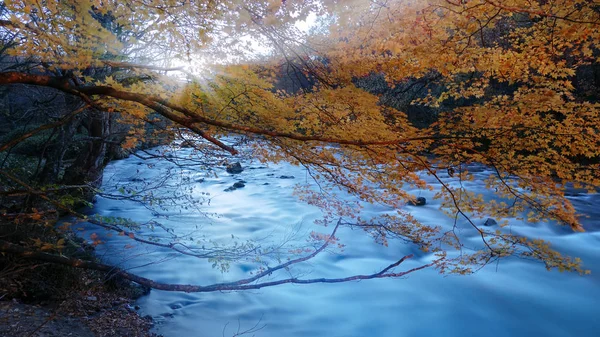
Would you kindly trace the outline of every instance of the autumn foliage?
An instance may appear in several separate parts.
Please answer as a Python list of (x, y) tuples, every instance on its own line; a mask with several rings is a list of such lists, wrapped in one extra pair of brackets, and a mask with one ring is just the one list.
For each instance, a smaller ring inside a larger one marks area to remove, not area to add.
[[(120, 121), (131, 126), (121, 146), (132, 149), (149, 136), (144, 126), (165, 119), (173, 122), (169, 137), (176, 138), (182, 128), (205, 139), (195, 145), (208, 156), (218, 150), (236, 154), (237, 150), (219, 139), (230, 134), (244, 135), (253, 147), (253, 157), (266, 162), (288, 161), (305, 167), (323, 189), (319, 192), (298, 186), (300, 198), (325, 210), (324, 222), (358, 225), (382, 244), (399, 237), (435, 255), (433, 266), (444, 272), (465, 273), (503, 257), (518, 256), (542, 261), (548, 268), (583, 271), (579, 261), (553, 251), (549, 243), (512, 234), (502, 221), (499, 227), (483, 227), (480, 218), (522, 218), (532, 222), (551, 220), (577, 231), (584, 230), (572, 204), (563, 193), (567, 183), (593, 191), (600, 185), (598, 159), (600, 155), (600, 81), (586, 75), (596, 70), (600, 57), (600, 5), (588, 0), (544, 1), (496, 0), (284, 1), (157, 1), (30, 1), (4, 0), (0, 30), (12, 39), (5, 52), (19, 60), (30, 59), (32, 66), (1, 71), (0, 84), (24, 84), (49, 87), (80, 99), (86, 108), (120, 116)], [(431, 175), (444, 187), (435, 193), (451, 222), (467, 222), (478, 232), (482, 242), (480, 251), (458, 253), (463, 245), (460, 233), (418, 222), (404, 205), (414, 199), (404, 187), (432, 188), (421, 177)], [(369, 80), (380, 75), (388, 88), (420, 86), (422, 90), (410, 102), (435, 110), (435, 122), (426, 127), (416, 127), (404, 112), (382, 103), (380, 95), (368, 89)], [(485, 200), (468, 189), (466, 182), (474, 178), (468, 169), (476, 162), (494, 170), (484, 183), (499, 196), (498, 201)], [(361, 219), (359, 201), (387, 205), (398, 211), (375, 219)], [(355, 203), (323, 195), (340, 187), (357, 198)], [(310, 35), (297, 29), (296, 22), (314, 17)], [(282, 85), (281, 77), (295, 78), (305, 84), (292, 90)], [(0, 170), (4, 178), (34, 193), (35, 188)], [(0, 152), (9, 147), (0, 143)]]

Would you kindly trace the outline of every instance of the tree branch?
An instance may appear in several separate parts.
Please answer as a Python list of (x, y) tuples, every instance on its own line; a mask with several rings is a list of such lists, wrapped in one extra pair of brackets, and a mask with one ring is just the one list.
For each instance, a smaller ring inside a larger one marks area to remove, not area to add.
[(174, 71), (180, 71), (185, 72), (184, 66), (176, 67), (171, 67), (167, 68), (158, 66), (138, 64), (133, 63), (123, 62), (112, 61), (102, 60), (101, 62), (106, 65), (117, 68), (138, 69), (145, 69), (149, 70), (169, 72)]
[(151, 96), (117, 90), (113, 88), (104, 86), (76, 87), (71, 86), (65, 79), (42, 75), (35, 75), (16, 72), (6, 72), (0, 74), (0, 84), (13, 84), (18, 83), (51, 87), (68, 93), (80, 95), (101, 95), (139, 103), (151, 109), (169, 119), (179, 124), (188, 128), (208, 141), (233, 154), (238, 154), (237, 150), (223, 143), (210, 135), (196, 125), (196, 121), (188, 117), (179, 116), (168, 109), (169, 108), (180, 112), (185, 111), (191, 114), (188, 110), (180, 107), (164, 105), (165, 101), (159, 98)]
[[(300, 141), (316, 141), (343, 145), (366, 146), (384, 146), (400, 144), (423, 140), (456, 139), (466, 137), (454, 136), (442, 136), (430, 135), (418, 137), (400, 138), (378, 141), (367, 141), (324, 137), (320, 136), (308, 136), (292, 133), (267, 130), (250, 126), (234, 124), (229, 122), (211, 119), (200, 115), (184, 107), (162, 98), (150, 95), (128, 92), (105, 86), (72, 87), (68, 82), (49, 76), (39, 75), (33, 75), (16, 72), (0, 73), (0, 84), (12, 84), (16, 83), (36, 85), (51, 87), (69, 93), (81, 95), (101, 95), (139, 103), (153, 110), (167, 118), (191, 130), (207, 140), (232, 154), (238, 154), (237, 150), (223, 143), (199, 128), (198, 123), (219, 127), (227, 130), (245, 132), (260, 135), (290, 139)], [(172, 111), (179, 112), (185, 116), (178, 115)]]
[[(401, 277), (419, 270), (434, 266), (437, 262), (433, 262), (400, 272), (389, 272), (406, 260), (412, 257), (412, 255), (405, 256), (396, 262), (387, 266), (379, 272), (371, 274), (357, 275), (341, 278), (322, 278), (306, 279), (290, 278), (273, 281), (251, 284), (246, 284), (247, 279), (236, 282), (215, 284), (203, 286), (199, 285), (162, 283), (130, 273), (124, 269), (97, 262), (89, 261), (27, 249), (18, 245), (2, 240), (0, 240), (0, 252), (17, 255), (24, 258), (70, 266), (75, 268), (90, 269), (106, 272), (157, 290), (173, 291), (194, 292), (234, 291), (256, 289), (285, 284), (338, 283), (379, 278)], [(271, 269), (280, 269), (285, 267), (281, 265)]]

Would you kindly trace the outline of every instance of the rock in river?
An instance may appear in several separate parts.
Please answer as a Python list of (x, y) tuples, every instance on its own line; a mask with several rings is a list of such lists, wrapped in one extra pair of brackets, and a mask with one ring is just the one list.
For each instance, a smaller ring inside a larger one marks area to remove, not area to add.
[(244, 170), (239, 162), (235, 162), (237, 163), (230, 164), (226, 166), (226, 172), (230, 173), (231, 174), (238, 174), (242, 172)]
[(241, 188), (245, 187), (245, 181), (237, 181), (231, 186), (224, 190), (226, 192), (230, 192), (235, 190)]
[(492, 218), (488, 218), (483, 225), (486, 226), (494, 226), (498, 224), (497, 221)]
[(410, 205), (415, 206), (421, 206), (426, 205), (426, 198), (422, 197), (419, 197), (415, 199), (417, 200), (411, 200), (407, 203)]

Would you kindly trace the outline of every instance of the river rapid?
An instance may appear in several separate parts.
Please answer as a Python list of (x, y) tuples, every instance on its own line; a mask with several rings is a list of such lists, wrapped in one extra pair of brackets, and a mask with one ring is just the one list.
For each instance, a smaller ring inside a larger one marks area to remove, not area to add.
[[(400, 279), (380, 279), (334, 284), (286, 285), (241, 292), (191, 293), (153, 291), (138, 301), (142, 315), (151, 315), (157, 323), (155, 331), (167, 337), (192, 336), (232, 336), (248, 330), (247, 336), (436, 336), (586, 337), (600, 336), (600, 195), (572, 192), (571, 199), (580, 213), (588, 215), (583, 221), (587, 232), (575, 233), (551, 223), (529, 224), (509, 218), (512, 231), (529, 237), (549, 240), (560, 252), (583, 258), (585, 268), (593, 272), (587, 276), (546, 270), (542, 264), (519, 259), (503, 260), (468, 276), (443, 276), (432, 270), (422, 270)], [(117, 200), (99, 196), (91, 212), (104, 216), (129, 218), (141, 222), (155, 220), (186, 236), (188, 241), (229, 242), (251, 239), (263, 242), (304, 242), (310, 231), (327, 233), (332, 228), (314, 225), (313, 221), (322, 217), (319, 209), (301, 202), (292, 194), (295, 184), (311, 184), (305, 169), (287, 164), (263, 164), (247, 160), (241, 162), (245, 169), (241, 174), (230, 174), (223, 170), (207, 176), (205, 171), (191, 167), (178, 168), (173, 162), (155, 159), (145, 160), (133, 157), (111, 163), (105, 170), (103, 192), (117, 195), (131, 188), (147, 189), (157, 196), (166, 196), (172, 193), (197, 197), (188, 207), (154, 207), (130, 200)], [(116, 235), (110, 236), (89, 225), (81, 233), (88, 239), (94, 232), (105, 242), (96, 249), (106, 261), (131, 269), (135, 273), (161, 282), (205, 285), (248, 277), (252, 263), (231, 264), (229, 272), (222, 273), (205, 260), (175, 255), (166, 250), (150, 247), (129, 246), (131, 240)], [(373, 273), (407, 254), (415, 253), (415, 248), (399, 242), (391, 242), (389, 248), (378, 245), (362, 231), (343, 228), (337, 235), (346, 248), (322, 254), (299, 268), (304, 277), (337, 277)], [(410, 208), (411, 213), (425, 224), (452, 226), (452, 221), (439, 210), (439, 202), (432, 198), (434, 192), (413, 189), (410, 193), (427, 198), (428, 205)], [(492, 172), (480, 167), (476, 174), (478, 180), (468, 183), (468, 187), (491, 198), (482, 181)], [(404, 263), (399, 271), (431, 262), (432, 256), (417, 252), (414, 258)], [(362, 217), (394, 211), (380, 205), (366, 205)], [(223, 191), (238, 180), (245, 180), (245, 187), (228, 192)], [(179, 149), (174, 152), (178, 158), (187, 156), (191, 149)], [(467, 240), (477, 241), (476, 233), (466, 233)], [(433, 178), (425, 177), (434, 187), (440, 188)]]

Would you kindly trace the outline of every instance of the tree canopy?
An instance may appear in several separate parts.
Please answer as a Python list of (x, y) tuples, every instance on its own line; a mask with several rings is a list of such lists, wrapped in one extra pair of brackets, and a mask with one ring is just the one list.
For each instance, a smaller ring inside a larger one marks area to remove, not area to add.
[[(564, 191), (567, 183), (593, 191), (600, 186), (600, 69), (600, 4), (587, 0), (507, 0), (433, 0), (343, 1), (329, 0), (177, 1), (173, 0), (105, 1), (29, 1), (7, 0), (0, 6), (0, 29), (4, 58), (12, 60), (0, 73), (0, 85), (42, 86), (76, 99), (81, 104), (53, 121), (1, 141), (0, 153), (43, 131), (55, 128), (83, 113), (118, 115), (128, 134), (118, 141), (127, 150), (155, 136), (146, 127), (167, 120), (171, 125), (161, 130), (171, 140), (183, 131), (204, 138), (193, 145), (209, 160), (220, 152), (239, 153), (221, 138), (235, 134), (245, 136), (253, 148), (252, 156), (264, 162), (286, 161), (304, 166), (321, 188), (319, 192), (300, 186), (300, 198), (325, 210), (322, 223), (359, 226), (381, 244), (398, 237), (436, 256), (433, 263), (423, 267), (434, 267), (443, 272), (464, 274), (504, 257), (517, 256), (541, 261), (550, 269), (584, 271), (579, 260), (554, 252), (549, 243), (512, 234), (503, 221), (497, 228), (482, 227), (475, 218), (523, 218), (532, 223), (551, 220), (577, 231), (585, 230)], [(404, 187), (430, 188), (420, 173), (431, 175), (444, 187), (435, 193), (450, 221), (466, 221), (481, 235), (481, 250), (463, 253), (460, 233), (420, 223), (405, 205), (415, 199)], [(21, 190), (39, 197), (72, 214), (80, 214), (48, 193), (45, 187), (0, 166), (0, 176), (11, 184), (3, 193)], [(489, 201), (469, 190), (465, 182), (473, 179), (469, 164), (484, 164), (495, 171), (484, 183), (500, 197)], [(397, 212), (373, 219), (360, 218), (360, 202), (385, 204)], [(244, 289), (274, 270), (270, 267), (255, 277), (223, 287), (176, 288), (188, 291)], [(429, 125), (416, 125), (402, 109), (422, 106), (435, 116)], [(401, 276), (406, 273), (393, 271), (407, 257), (400, 257), (396, 264), (365, 278)], [(296, 264), (316, 254), (334, 240), (335, 231), (319, 238), (324, 244), (309, 255), (292, 260)], [(333, 190), (340, 188), (357, 198), (355, 203), (336, 199)], [(0, 247), (6, 252), (23, 254), (31, 248), (7, 243)], [(119, 232), (130, 232), (119, 224), (96, 221), (98, 225)], [(36, 256), (74, 264), (56, 255), (38, 252)], [(400, 107), (382, 99), (390, 96), (406, 102)], [(306, 281), (293, 278), (280, 283)]]

